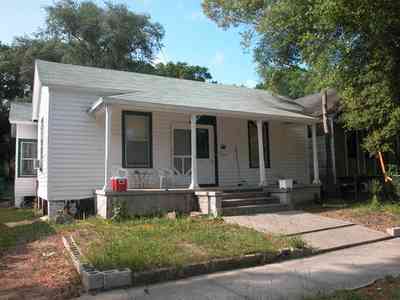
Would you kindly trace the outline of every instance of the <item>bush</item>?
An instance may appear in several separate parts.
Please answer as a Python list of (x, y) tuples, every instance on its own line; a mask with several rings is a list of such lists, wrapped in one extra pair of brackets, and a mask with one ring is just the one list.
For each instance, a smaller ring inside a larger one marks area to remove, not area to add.
[(117, 200), (113, 205), (113, 215), (111, 219), (113, 221), (120, 222), (129, 218), (128, 210), (126, 202), (121, 200)]
[(375, 179), (372, 181), (371, 190), (372, 197), (371, 202), (371, 206), (374, 206), (372, 207), (377, 208), (381, 206), (381, 195), (383, 188), (383, 187), (380, 181)]

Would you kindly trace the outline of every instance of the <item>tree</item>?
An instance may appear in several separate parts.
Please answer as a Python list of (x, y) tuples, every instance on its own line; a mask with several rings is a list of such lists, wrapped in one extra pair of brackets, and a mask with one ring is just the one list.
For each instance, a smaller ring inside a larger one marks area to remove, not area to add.
[(154, 73), (158, 75), (177, 78), (204, 82), (213, 78), (209, 72), (208, 68), (195, 65), (195, 66), (190, 65), (186, 63), (182, 62), (172, 63), (174, 62), (169, 62), (165, 64), (163, 63), (156, 64)]
[(258, 71), (263, 79), (263, 82), (257, 85), (256, 88), (261, 89), (265, 89), (273, 92), (277, 94), (286, 96), (295, 99), (306, 95), (315, 92), (312, 77), (312, 72), (303, 68), (296, 66), (284, 68), (273, 67), (263, 68)]
[(61, 40), (66, 46), (66, 52), (63, 58), (63, 62), (84, 65), (101, 67), (122, 70), (134, 70), (137, 65), (142, 66), (143, 63), (151, 63), (156, 53), (162, 46), (161, 41), (164, 35), (164, 28), (158, 23), (152, 23), (148, 15), (137, 14), (129, 10), (126, 5), (107, 2), (104, 8), (91, 1), (61, 0), (54, 5), (46, 7), (47, 17), (45, 34), (49, 37)]
[(378, 0), (374, 1), (356, 0), (279, 0), (203, 0), (203, 11), (213, 20), (223, 27), (243, 25), (247, 27), (245, 36), (247, 40), (252, 37), (255, 44), (255, 58), (258, 64), (264, 68), (271, 67), (289, 68), (294, 66), (305, 65), (313, 71), (317, 88), (334, 87), (341, 93), (344, 125), (350, 129), (362, 129), (368, 132), (363, 145), (371, 153), (392, 150), (392, 141), (400, 130), (400, 86), (398, 82), (400, 75), (400, 7), (400, 1)]

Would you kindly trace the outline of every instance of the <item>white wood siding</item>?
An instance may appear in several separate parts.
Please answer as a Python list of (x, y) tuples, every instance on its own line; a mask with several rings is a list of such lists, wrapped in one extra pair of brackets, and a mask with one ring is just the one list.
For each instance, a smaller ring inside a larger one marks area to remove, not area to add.
[[(39, 110), (38, 126), (38, 133), (37, 137), (38, 143), (38, 158), (40, 158), (41, 149), (40, 140), (43, 136), (43, 159), (41, 163), (42, 167), (38, 172), (37, 176), (38, 182), (38, 196), (44, 199), (48, 200), (48, 178), (49, 180), (48, 167), (49, 135), (49, 131), (48, 129), (50, 125), (49, 110), (49, 103), (50, 99), (49, 94), (49, 89), (46, 87), (42, 87), (41, 97)], [(43, 129), (42, 133), (40, 124), (43, 119), (44, 124)]]
[[(219, 177), (220, 185), (225, 186), (233, 186), (244, 181), (250, 185), (256, 185), (260, 182), (259, 169), (249, 168), (248, 124), (248, 120), (232, 118), (217, 118), (218, 144), (219, 170)], [(295, 180), (299, 183), (309, 183), (307, 173), (305, 129), (304, 125), (287, 124), (276, 122), (269, 122), (270, 152), (270, 156), (271, 168), (266, 169), (266, 175), (268, 184), (275, 184), (279, 178), (291, 178)], [(225, 150), (221, 149), (223, 144), (226, 148)], [(237, 148), (238, 155), (235, 153)]]
[(50, 89), (50, 116), (49, 139), (49, 177), (48, 200), (73, 200), (87, 198), (93, 196), (93, 190), (102, 186), (104, 170), (104, 121), (98, 120), (88, 114), (87, 110), (93, 102), (97, 100), (99, 96), (70, 90), (60, 89)]
[(19, 139), (37, 139), (37, 127), (35, 123), (29, 124), (20, 124), (16, 123), (16, 140), (15, 171), (14, 192), (15, 206), (20, 207), (24, 197), (27, 196), (31, 196), (35, 195), (36, 183), (36, 177), (18, 177), (19, 161)]

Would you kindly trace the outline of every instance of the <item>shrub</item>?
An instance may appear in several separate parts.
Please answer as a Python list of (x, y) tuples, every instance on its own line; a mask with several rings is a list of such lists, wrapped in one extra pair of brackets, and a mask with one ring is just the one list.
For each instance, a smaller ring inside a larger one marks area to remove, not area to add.
[(380, 181), (376, 179), (375, 178), (372, 182), (371, 187), (371, 191), (372, 197), (370, 205), (374, 208), (378, 209), (381, 205), (381, 196), (383, 189), (383, 187)]
[(289, 239), (289, 243), (293, 248), (298, 249), (305, 249), (306, 247), (307, 246), (305, 241), (299, 237), (295, 236), (296, 237), (292, 237)]
[(120, 222), (129, 218), (128, 210), (126, 202), (121, 200), (117, 200), (113, 205), (113, 215), (111, 219), (113, 221)]

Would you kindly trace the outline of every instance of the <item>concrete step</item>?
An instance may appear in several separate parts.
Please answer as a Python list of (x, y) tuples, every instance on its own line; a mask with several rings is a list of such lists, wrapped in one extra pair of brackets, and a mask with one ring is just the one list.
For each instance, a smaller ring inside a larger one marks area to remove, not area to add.
[(251, 192), (225, 192), (222, 194), (222, 198), (225, 199), (238, 199), (251, 198), (264, 197), (268, 196), (268, 194), (262, 191), (253, 191)]
[(278, 203), (271, 203), (273, 204), (259, 205), (248, 205), (233, 207), (226, 207), (222, 208), (222, 212), (223, 216), (244, 215), (254, 214), (265, 213), (271, 213), (280, 211), (289, 210), (289, 207), (286, 205)]
[(264, 196), (260, 197), (242, 198), (230, 199), (226, 199), (222, 200), (222, 207), (235, 207), (242, 206), (255, 205), (259, 205), (274, 204), (279, 203), (279, 199), (272, 197), (268, 197), (264, 195)]

